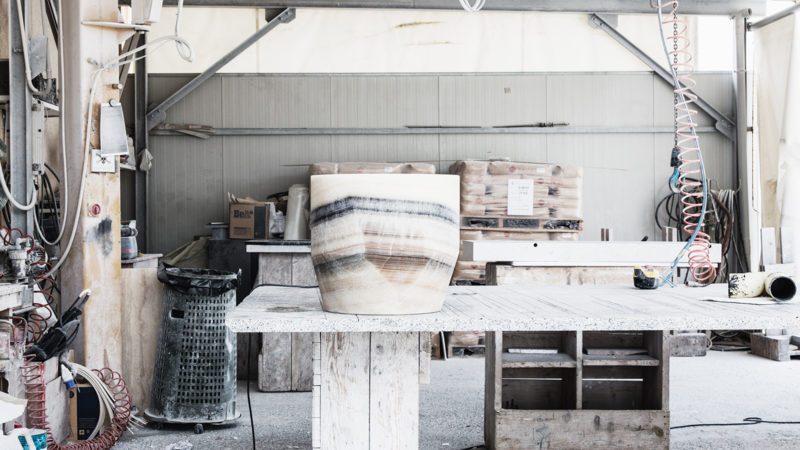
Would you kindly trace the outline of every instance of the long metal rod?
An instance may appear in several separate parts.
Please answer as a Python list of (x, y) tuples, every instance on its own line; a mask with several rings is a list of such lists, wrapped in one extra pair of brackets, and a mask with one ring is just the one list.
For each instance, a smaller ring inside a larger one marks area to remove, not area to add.
[[(185, 6), (267, 8), (309, 7), (320, 8), (379, 8), (402, 9), (431, 9), (462, 10), (458, 0), (185, 0)], [(653, 13), (648, 0), (492, 0), (486, 2), (484, 9), (496, 11), (547, 11), (552, 12)], [(681, 3), (681, 10), (688, 14), (723, 15), (728, 16), (745, 8), (756, 8), (756, 14), (764, 14), (766, 7), (766, 0), (694, 0)], [(164, 0), (164, 5), (176, 5), (178, 0)], [(120, 4), (130, 4), (130, 0), (120, 0)]]
[(760, 200), (760, 186), (757, 154), (750, 141), (752, 135), (749, 131), (752, 116), (749, 107), (747, 63), (747, 19), (749, 15), (746, 10), (734, 16), (735, 26), (736, 56), (736, 96), (737, 132), (737, 160), (738, 174), (736, 188), (739, 193), (740, 218), (739, 222), (744, 240), (748, 267), (740, 268), (740, 270), (756, 270), (759, 266), (761, 255), (760, 231), (761, 227)]
[[(409, 128), (216, 128), (204, 130), (199, 128), (189, 128), (190, 132), (207, 134), (209, 136), (270, 136), (345, 135), (452, 135), (515, 134), (637, 134), (674, 133), (673, 129), (669, 127), (508, 127), (504, 128), (438, 127), (411, 127)], [(187, 136), (177, 129), (154, 129), (149, 133), (160, 136)], [(709, 133), (718, 131), (713, 127), (697, 127), (697, 131), (703, 133)]]
[(288, 8), (271, 20), (263, 27), (217, 61), (157, 106), (148, 112), (147, 117), (147, 124), (148, 130), (152, 129), (166, 119), (166, 111), (172, 106), (198, 87), (214, 74), (257, 41), (276, 27), (281, 24), (290, 22), (296, 17), (295, 8)]
[[(135, 158), (137, 165), (134, 175), (135, 197), (135, 216), (137, 228), (137, 246), (140, 252), (147, 252), (148, 246), (148, 207), (147, 198), (148, 172), (140, 170), (138, 163), (142, 156), (143, 151), (149, 148), (147, 124), (147, 110), (148, 88), (146, 58), (140, 58), (135, 63), (134, 98), (134, 114), (135, 118), (134, 127), (134, 140)], [(137, 47), (146, 44), (146, 32), (141, 32), (139, 36)], [(146, 50), (142, 49), (136, 56), (144, 56)]]
[[(593, 13), (590, 17), (591, 23), (604, 31), (649, 67), (663, 80), (671, 87), (674, 86), (673, 78), (670, 72), (654, 60), (601, 17)], [(695, 102), (697, 106), (716, 121), (715, 125), (718, 131), (731, 140), (735, 142), (736, 134), (736, 122), (727, 117), (701, 97), (695, 93), (693, 94), (698, 96)]]
[(749, 30), (758, 29), (771, 24), (788, 16), (800, 11), (800, 3), (784, 10), (753, 23), (748, 23), (747, 28)]
[[(26, 83), (25, 64), (22, 52), (22, 39), (15, 1), (8, 1), (9, 67), (9, 151), (10, 191), (16, 201), (25, 204), (29, 202), (33, 183), (32, 170), (32, 97)], [(33, 210), (27, 211), (22, 211), (10, 206), (11, 226), (18, 228), (29, 234), (33, 232)], [(24, 16), (30, 18), (30, 2), (24, 2)], [(25, 20), (29, 24), (31, 20)]]

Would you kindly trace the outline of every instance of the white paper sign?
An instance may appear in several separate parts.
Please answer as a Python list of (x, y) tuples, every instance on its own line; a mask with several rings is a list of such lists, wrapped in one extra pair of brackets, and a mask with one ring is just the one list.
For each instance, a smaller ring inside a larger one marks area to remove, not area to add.
[(507, 209), (509, 215), (533, 216), (534, 192), (534, 184), (532, 179), (508, 179), (508, 186)]

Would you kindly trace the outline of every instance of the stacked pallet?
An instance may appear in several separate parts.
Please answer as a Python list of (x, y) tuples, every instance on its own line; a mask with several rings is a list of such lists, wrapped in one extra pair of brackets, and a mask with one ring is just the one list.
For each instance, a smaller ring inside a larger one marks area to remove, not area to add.
[(321, 162), (310, 165), (309, 174), (314, 175), (343, 174), (380, 174), (384, 173), (389, 174), (435, 174), (436, 170), (434, 165), (426, 163), (393, 163), (371, 162), (344, 162), (340, 163), (328, 162)]
[[(461, 240), (577, 240), (582, 227), (582, 168), (556, 165), (503, 161), (458, 161), (451, 166), (450, 172), (461, 177)], [(460, 256), (454, 271), (453, 284), (485, 284), (485, 263), (466, 261)]]

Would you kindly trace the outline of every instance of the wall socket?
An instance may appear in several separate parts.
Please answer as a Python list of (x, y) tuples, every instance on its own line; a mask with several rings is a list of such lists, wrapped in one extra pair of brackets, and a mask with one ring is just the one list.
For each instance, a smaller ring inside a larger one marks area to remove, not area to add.
[(101, 150), (97, 149), (93, 149), (91, 152), (91, 172), (96, 173), (116, 173), (116, 160), (115, 156), (111, 155), (107, 156), (103, 156), (100, 154)]

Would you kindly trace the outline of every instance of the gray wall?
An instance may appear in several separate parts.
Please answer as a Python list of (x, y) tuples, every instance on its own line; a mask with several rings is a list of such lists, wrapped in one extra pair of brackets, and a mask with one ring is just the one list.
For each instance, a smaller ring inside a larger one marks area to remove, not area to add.
[[(155, 159), (149, 183), (149, 235), (151, 251), (166, 252), (199, 234), (206, 234), (206, 222), (227, 220), (226, 192), (260, 198), (287, 189), (291, 184), (307, 182), (307, 165), (319, 161), (430, 161), (445, 173), (452, 162), (459, 159), (509, 157), (514, 160), (579, 165), (585, 168), (584, 197), (585, 239), (598, 241), (600, 227), (613, 227), (616, 240), (639, 240), (644, 236), (657, 237), (653, 214), (656, 203), (666, 194), (672, 138), (669, 133), (649, 134), (535, 135), (256, 136), (214, 137), (207, 140), (181, 136), (152, 136), (150, 146)], [(369, 127), (510, 125), (543, 122), (567, 122), (576, 127), (672, 127), (672, 90), (650, 72), (631, 73), (451, 74), (431, 75), (216, 75), (167, 112), (167, 122), (198, 124), (229, 128), (290, 127)], [(732, 186), (733, 154), (732, 144), (718, 133), (701, 134), (708, 172), (714, 188)], [(697, 74), (698, 92), (729, 117), (733, 117), (733, 85), (730, 73)], [(188, 76), (150, 75), (150, 100), (153, 105), (187, 82)], [(712, 121), (700, 114), (699, 125), (713, 125)]]

